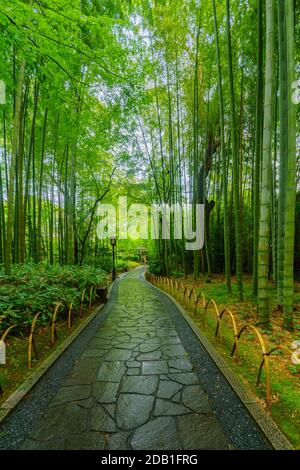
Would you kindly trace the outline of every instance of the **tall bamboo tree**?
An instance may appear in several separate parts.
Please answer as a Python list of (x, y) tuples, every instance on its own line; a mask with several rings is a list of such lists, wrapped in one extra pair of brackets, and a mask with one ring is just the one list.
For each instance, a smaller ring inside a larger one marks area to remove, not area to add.
[(254, 192), (253, 209), (253, 295), (257, 298), (258, 278), (258, 245), (259, 223), (260, 190), (260, 177), (261, 155), (261, 148), (263, 108), (263, 72), (262, 68), (263, 64), (263, 4), (262, 0), (257, 0), (257, 66), (256, 89), (256, 106), (255, 129), (255, 149), (254, 176), (253, 188)]
[(295, 56), (294, 39), (295, 35), (294, 30), (294, 0), (285, 0), (285, 7), (286, 36), (287, 64), (287, 94), (288, 98), (287, 103), (287, 131), (286, 164), (286, 186), (285, 209), (285, 226), (284, 249), (284, 270), (283, 303), (284, 327), (289, 330), (293, 330), (293, 304), (294, 282), (293, 278), (294, 258), (295, 211), (296, 189), (296, 107), (292, 99), (293, 90), (292, 85), (295, 80)]
[(224, 102), (223, 97), (222, 76), (219, 41), (219, 35), (215, 0), (212, 0), (212, 4), (214, 17), (215, 37), (216, 45), (216, 55), (218, 74), (219, 111), (220, 119), (220, 140), (222, 167), (223, 202), (224, 231), (224, 252), (226, 281), (228, 294), (231, 292), (230, 256), (230, 244), (229, 231), (228, 208), (228, 196), (227, 173), (227, 167), (225, 147), (224, 124)]
[(287, 57), (286, 42), (287, 38), (286, 34), (285, 13), (284, 0), (278, 0), (278, 30), (279, 52), (279, 117), (280, 121), (279, 134), (279, 187), (278, 210), (278, 243), (277, 266), (277, 280), (278, 284), (277, 289), (278, 299), (278, 303), (281, 307), (283, 304), (284, 263), (284, 258), (285, 218), (286, 179), (287, 141), (287, 98), (288, 91), (287, 88)]
[(271, 196), (272, 158), (272, 140), (273, 118), (274, 78), (275, 65), (274, 52), (274, 40), (275, 18), (274, 0), (266, 0), (266, 53), (265, 76), (264, 122), (263, 139), (262, 164), (261, 197), (259, 233), (258, 256), (258, 311), (261, 324), (269, 324), (269, 298), (268, 294), (269, 272), (270, 236)]
[(243, 297), (242, 260), (241, 219), (239, 180), (238, 150), (237, 139), (236, 115), (235, 108), (235, 98), (233, 74), (232, 57), (231, 35), (230, 18), (230, 1), (226, 0), (226, 20), (227, 42), (227, 53), (228, 69), (229, 85), (230, 107), (230, 121), (231, 131), (232, 153), (233, 179), (234, 214), (235, 222), (236, 266), (236, 270), (238, 294), (241, 301)]

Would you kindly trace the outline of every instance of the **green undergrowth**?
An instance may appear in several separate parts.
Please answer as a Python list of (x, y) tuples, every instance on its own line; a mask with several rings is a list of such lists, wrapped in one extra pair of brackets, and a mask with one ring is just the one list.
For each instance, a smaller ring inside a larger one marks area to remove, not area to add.
[(83, 289), (88, 290), (93, 285), (101, 286), (106, 284), (107, 280), (107, 273), (99, 268), (95, 268), (90, 266), (64, 266), (28, 263), (24, 265), (14, 265), (10, 276), (5, 276), (3, 269), (0, 270), (0, 314), (1, 320), (0, 333), (12, 324), (16, 325), (15, 331), (20, 333), (26, 330), (31, 323), (34, 316), (37, 312), (41, 312), (38, 323), (44, 325), (48, 324), (53, 312), (54, 302), (62, 302), (65, 308), (75, 299), (75, 307), (79, 304)]
[[(46, 360), (48, 356), (54, 352), (57, 347), (61, 345), (64, 340), (69, 336), (70, 332), (66, 321), (61, 320), (56, 323), (57, 339), (53, 347), (51, 343), (51, 326), (38, 328), (35, 338), (35, 345), (38, 356), (36, 357), (33, 350), (32, 355), (32, 366), (29, 370), (27, 361), (28, 343), (28, 337), (22, 335), (8, 337), (6, 344), (6, 365), (0, 365), (0, 383), (2, 390), (2, 395), (0, 395), (0, 403), (6, 400), (12, 392), (18, 388), (26, 379), (30, 377), (39, 366)], [(85, 319), (85, 317), (81, 318), (76, 314), (74, 322), (72, 326), (72, 331), (79, 326)]]
[[(261, 350), (255, 335), (249, 330), (246, 331), (239, 343), (238, 355), (232, 359), (231, 355), (233, 344), (233, 333), (231, 325), (227, 322), (222, 322), (220, 339), (215, 337), (216, 323), (212, 310), (208, 311), (206, 316), (201, 315), (202, 309), (199, 309), (199, 313), (188, 312), (192, 319), (239, 377), (246, 387), (250, 389), (252, 393), (257, 396), (261, 404), (271, 416), (287, 437), (295, 448), (300, 449), (300, 384), (299, 380), (300, 376), (300, 368), (296, 366), (292, 370), (291, 366), (292, 362), (281, 350), (270, 357), (271, 373), (271, 403), (269, 407), (266, 406), (266, 401), (265, 374), (263, 369), (260, 386), (256, 387), (256, 382), (261, 359)], [(276, 346), (276, 341), (270, 336), (265, 335), (266, 341), (268, 345), (268, 349)], [(294, 370), (294, 374), (290, 371)]]

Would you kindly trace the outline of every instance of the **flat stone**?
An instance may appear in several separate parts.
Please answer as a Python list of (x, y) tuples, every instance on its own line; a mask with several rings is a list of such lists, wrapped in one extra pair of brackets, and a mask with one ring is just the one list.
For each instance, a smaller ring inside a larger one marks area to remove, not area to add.
[(160, 328), (158, 335), (160, 337), (178, 337), (177, 331), (174, 329), (172, 329), (172, 323), (168, 322), (168, 316), (166, 316), (166, 319), (164, 323), (164, 327)]
[(76, 363), (74, 369), (74, 370), (79, 371), (85, 371), (89, 370), (90, 371), (94, 371), (99, 365), (99, 359), (97, 358), (87, 358), (81, 357)]
[(123, 362), (103, 362), (100, 368), (99, 369), (97, 376), (97, 381), (119, 382), (120, 382), (121, 379), (126, 370), (125, 366)]
[(87, 399), (76, 402), (78, 406), (88, 409), (91, 409), (94, 405), (95, 403), (93, 398), (92, 396)]
[(31, 439), (27, 438), (28, 439), (25, 439), (21, 446), (21, 450), (41, 450), (41, 443), (42, 442)]
[(177, 402), (175, 403), (180, 403), (181, 399), (181, 392), (179, 392), (172, 397), (172, 401)]
[(168, 369), (167, 362), (165, 361), (144, 361), (142, 364), (142, 374), (146, 375), (157, 374), (163, 374), (168, 373)]
[(53, 399), (50, 404), (50, 406), (56, 406), (65, 403), (87, 399), (90, 395), (91, 391), (91, 386), (89, 385), (74, 385), (76, 386), (63, 387), (61, 388)]
[(177, 357), (185, 357), (187, 354), (184, 348), (181, 344), (176, 344), (174, 345), (170, 345), (162, 346), (162, 349), (163, 353), (172, 358)]
[[(113, 315), (109, 315), (105, 322), (100, 325), (95, 333), (95, 337), (98, 337), (103, 339), (104, 340), (109, 340), (114, 338), (115, 337), (113, 328), (115, 324), (115, 320), (116, 320)], [(111, 314), (113, 310), (111, 308)]]
[(157, 396), (161, 398), (170, 398), (178, 392), (182, 387), (183, 386), (177, 383), (178, 382), (160, 380)]
[(23, 443), (21, 447), (21, 450), (64, 450), (64, 440), (65, 439), (61, 438), (59, 439), (55, 439), (44, 442), (30, 439), (26, 439)]
[(228, 442), (223, 433), (215, 417), (213, 416), (189, 414), (191, 415), (181, 416), (177, 417), (177, 421), (179, 433), (179, 437), (182, 443), (184, 449), (189, 450), (211, 450), (221, 450), (228, 449)]
[(140, 369), (136, 368), (132, 368), (127, 370), (127, 375), (130, 376), (136, 376), (140, 374)]
[(130, 342), (125, 342), (121, 343), (117, 342), (117, 345), (118, 349), (124, 349), (131, 350), (138, 346), (140, 343), (140, 341), (128, 341)]
[(114, 336), (111, 327), (111, 325), (114, 325), (115, 321), (114, 317), (113, 316), (113, 308), (111, 311), (112, 315), (108, 318), (107, 319), (104, 324), (100, 325), (99, 329), (97, 330), (95, 335), (104, 339), (106, 338), (110, 338)]
[(42, 419), (39, 423), (39, 426), (35, 427), (33, 431), (29, 436), (31, 439), (43, 441), (57, 440), (59, 437), (63, 437), (71, 434), (75, 434), (83, 432), (87, 430), (87, 423), (89, 410), (81, 407), (74, 403), (69, 403), (65, 405), (60, 405), (47, 409)]
[(98, 403), (112, 403), (116, 401), (118, 388), (119, 388), (119, 383), (117, 382), (97, 382), (93, 387), (93, 395), (96, 399)]
[(186, 371), (190, 371), (193, 369), (192, 365), (188, 359), (184, 358), (179, 358), (181, 359), (172, 359), (168, 360), (169, 367), (172, 368), (173, 368)]
[(130, 433), (123, 431), (119, 431), (121, 432), (114, 433), (109, 435), (108, 442), (108, 449), (111, 450), (128, 450), (127, 443), (127, 439)]
[(170, 416), (181, 415), (191, 413), (191, 411), (183, 405), (175, 403), (171, 401), (165, 400), (158, 398), (156, 402), (154, 413), (155, 416)]
[(68, 436), (64, 441), (64, 450), (105, 450), (105, 442), (104, 435), (99, 432), (93, 432), (89, 431), (81, 434), (77, 434), (73, 436)]
[(161, 358), (162, 354), (163, 353), (159, 350), (151, 352), (140, 354), (141, 355), (137, 356), (137, 360), (142, 361), (153, 360), (157, 360)]
[(155, 397), (147, 395), (131, 394), (121, 394), (118, 400), (117, 407), (117, 422), (119, 427), (124, 430), (129, 430), (134, 428), (143, 424), (148, 420), (153, 406), (154, 398)]
[(139, 349), (140, 353), (146, 353), (153, 352), (160, 349), (160, 345), (157, 343), (153, 343), (151, 344), (147, 344), (143, 345), (143, 344), (139, 346)]
[(134, 328), (136, 326), (135, 322), (134, 322), (130, 320), (124, 320), (124, 323), (123, 321), (122, 326), (124, 326), (124, 328)]
[(182, 394), (182, 398), (183, 404), (191, 409), (197, 413), (209, 413), (212, 411), (206, 394), (204, 392), (198, 384), (194, 386), (186, 386), (183, 390)]
[(161, 345), (171, 345), (180, 344), (181, 342), (180, 338), (178, 336), (176, 337), (170, 336), (172, 337), (162, 337), (161, 340)]
[(178, 382), (184, 385), (191, 385), (198, 384), (198, 379), (196, 375), (194, 373), (190, 372), (185, 372), (187, 373), (176, 373), (170, 374), (168, 375), (170, 379)]
[(112, 348), (105, 356), (105, 361), (125, 361), (131, 358), (132, 352), (131, 350), (124, 349)]
[(56, 450), (64, 449), (75, 450), (158, 450), (170, 450), (218, 448), (228, 448), (226, 440), (192, 369), (191, 363), (168, 311), (154, 292), (143, 285), (133, 272), (119, 284), (118, 293), (107, 317), (96, 330), (92, 339), (46, 411), (24, 443), (24, 448)]
[(140, 367), (141, 363), (137, 361), (128, 361), (127, 363), (126, 361), (126, 366), (129, 368), (136, 368)]
[(112, 418), (104, 408), (100, 406), (98, 406), (93, 409), (91, 416), (90, 424), (90, 428), (92, 431), (113, 432), (116, 430), (116, 426), (114, 421)]
[[(119, 345), (122, 343), (129, 342), (129, 344), (131, 340), (130, 335), (126, 334), (127, 335), (123, 334), (122, 327), (121, 329), (121, 333), (120, 333), (115, 341), (118, 343), (118, 347), (122, 347)], [(129, 348), (124, 348), (127, 349)]]
[(153, 394), (156, 391), (158, 383), (158, 376), (128, 376), (123, 379), (121, 388), (121, 392), (128, 393), (137, 393), (147, 395)]
[(81, 358), (77, 363), (69, 375), (64, 382), (64, 386), (79, 385), (88, 385), (93, 383), (97, 369), (99, 368), (99, 364), (101, 360), (100, 358)]
[(182, 448), (177, 436), (174, 417), (160, 417), (152, 420), (137, 429), (134, 433), (130, 441), (132, 449), (137, 450), (181, 450)]
[(104, 404), (102, 405), (112, 418), (115, 419), (115, 414), (117, 407), (116, 408), (116, 403), (112, 404)]

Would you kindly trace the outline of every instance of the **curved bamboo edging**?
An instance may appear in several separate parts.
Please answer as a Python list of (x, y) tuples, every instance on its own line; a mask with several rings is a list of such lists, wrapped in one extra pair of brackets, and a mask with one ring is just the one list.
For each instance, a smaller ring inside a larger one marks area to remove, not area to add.
[(217, 337), (221, 336), (221, 321), (223, 317), (226, 313), (228, 314), (231, 320), (232, 325), (234, 333), (234, 342), (236, 352), (238, 349), (238, 332), (234, 314), (230, 310), (226, 308), (220, 313), (219, 317), (219, 321), (217, 324), (215, 333), (215, 337)]
[[(29, 370), (32, 366), (32, 350), (35, 354), (36, 358), (38, 358), (38, 352), (35, 343), (34, 338), (39, 317), (42, 312), (38, 312), (34, 317), (31, 324), (28, 338), (27, 357), (27, 363)], [(53, 314), (50, 320), (51, 334), (51, 344), (53, 347), (57, 338), (56, 325), (57, 316), (59, 312), (60, 307), (64, 306), (62, 302), (57, 302), (54, 309)], [(72, 324), (72, 313), (74, 310), (74, 308), (76, 297), (75, 297), (69, 306), (68, 313), (68, 329), (71, 330)], [(0, 337), (0, 341), (4, 342), (11, 331), (19, 325), (13, 324), (6, 328), (6, 329)], [(92, 306), (93, 297), (93, 293), (95, 292), (95, 285), (91, 285), (89, 292), (89, 311)], [(86, 287), (82, 293), (81, 297), (80, 312), (80, 317), (84, 316), (83, 315), (83, 305), (86, 291)], [(6, 318), (6, 315), (0, 315), (0, 328), (2, 321)], [(0, 396), (3, 392), (0, 382)], [(170, 285), (173, 280), (169, 280)], [(11, 307), (7, 310), (8, 312)]]
[(92, 306), (92, 297), (94, 286), (92, 285), (90, 289), (89, 296), (89, 310), (91, 310)]
[(202, 302), (203, 314), (205, 315), (210, 304), (212, 304), (217, 321), (215, 333), (215, 338), (220, 337), (221, 323), (222, 319), (226, 314), (230, 317), (234, 338), (234, 342), (231, 356), (232, 358), (236, 352), (237, 355), (239, 342), (244, 331), (249, 328), (255, 333), (260, 345), (262, 357), (262, 360), (260, 364), (256, 385), (259, 386), (263, 367), (265, 368), (266, 378), (266, 401), (268, 405), (271, 400), (271, 394), (270, 365), (269, 356), (278, 349), (286, 350), (291, 354), (293, 353), (287, 348), (280, 346), (269, 351), (267, 351), (265, 342), (259, 330), (253, 324), (245, 324), (238, 333), (237, 324), (233, 312), (226, 308), (220, 313), (218, 306), (214, 299), (210, 297), (206, 302), (205, 295), (202, 291), (197, 295), (195, 287), (190, 287), (180, 282), (170, 280), (166, 277), (156, 276), (151, 274), (147, 274), (148, 279), (155, 284), (163, 286), (167, 284), (172, 286), (172, 295), (176, 294), (180, 298), (182, 293), (182, 300), (183, 302), (187, 301), (189, 309), (192, 292), (194, 295), (194, 314), (196, 314), (200, 299), (202, 297)]
[(264, 354), (259, 369), (256, 385), (259, 386), (261, 377), (261, 373), (264, 365), (266, 365), (266, 361), (265, 363), (266, 357), (268, 360), (268, 366), (269, 364), (269, 359), (272, 354), (276, 351), (278, 350), (282, 350), (287, 352), (291, 355), (292, 355), (292, 351), (289, 349), (283, 346), (278, 346), (276, 347), (271, 349), (271, 350)]
[(36, 358), (38, 358), (38, 355), (35, 343), (34, 342), (34, 334), (35, 328), (40, 312), (38, 312), (35, 316), (33, 320), (31, 325), (29, 338), (28, 345), (28, 368), (31, 368), (32, 362), (31, 364), (32, 352), (32, 347), (34, 350)]
[(74, 300), (70, 303), (68, 313), (68, 329), (71, 330), (72, 322), (71, 316), (72, 314)]
[(205, 296), (203, 292), (201, 291), (198, 295), (196, 300), (195, 303), (194, 308), (194, 312), (192, 313), (196, 314), (197, 313), (197, 309), (200, 297), (202, 298), (202, 308), (205, 308), (206, 302)]
[(82, 293), (81, 299), (80, 310), (80, 318), (84, 317), (83, 316), (83, 306), (84, 300), (86, 289), (85, 287)]
[(59, 308), (62, 306), (62, 303), (60, 302), (56, 304), (52, 318), (51, 329), (51, 344), (54, 345), (57, 338), (57, 332), (56, 334), (55, 324)]
[(10, 326), (4, 331), (4, 332), (0, 339), (1, 341), (5, 342), (5, 340), (11, 330), (17, 326), (18, 325), (14, 324)]
[(190, 291), (188, 298), (188, 306), (189, 308), (190, 304), (192, 293), (194, 294), (194, 303), (196, 302), (197, 298), (196, 290), (195, 290), (194, 286), (193, 286)]
[[(269, 358), (265, 343), (261, 334), (255, 326), (251, 324), (245, 324), (241, 329), (239, 333), (238, 332), (237, 340), (240, 340), (240, 338), (242, 334), (245, 330), (249, 328), (253, 330), (256, 334), (260, 344), (263, 358), (262, 359), (262, 363), (260, 367), (260, 372), (263, 366), (265, 367), (266, 379), (266, 397), (267, 403), (269, 403), (271, 398), (270, 383), (270, 369)], [(236, 342), (233, 347), (233, 349), (231, 354), (232, 358), (236, 350)]]

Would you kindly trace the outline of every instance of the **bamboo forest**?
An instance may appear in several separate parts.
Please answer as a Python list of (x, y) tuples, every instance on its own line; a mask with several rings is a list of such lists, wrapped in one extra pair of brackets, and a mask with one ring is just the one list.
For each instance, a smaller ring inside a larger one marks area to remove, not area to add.
[(121, 450), (196, 450), (260, 449), (287, 450), (300, 448), (300, 1), (296, 0), (0, 0), (0, 450), (110, 450), (110, 458)]

